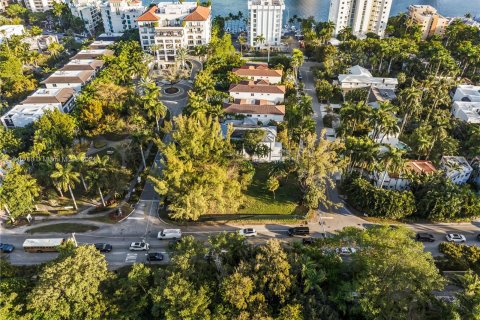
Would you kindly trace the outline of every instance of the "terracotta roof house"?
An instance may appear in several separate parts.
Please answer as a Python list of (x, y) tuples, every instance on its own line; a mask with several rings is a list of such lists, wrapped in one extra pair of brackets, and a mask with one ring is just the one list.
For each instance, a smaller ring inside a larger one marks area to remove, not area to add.
[(270, 82), (268, 83), (275, 84), (280, 83), (282, 79), (283, 70), (277, 70), (269, 69), (267, 65), (262, 64), (258, 65), (254, 65), (250, 64), (251, 65), (246, 65), (239, 68), (233, 68), (232, 72), (241, 77), (247, 78), (250, 80), (256, 81), (261, 80), (266, 80)]
[(210, 18), (211, 12), (211, 8), (209, 7), (197, 6), (193, 12), (188, 15), (184, 18), (184, 21), (205, 21)]
[(281, 104), (284, 100), (284, 96), (286, 89), (284, 85), (270, 85), (268, 81), (264, 80), (257, 81), (242, 81), (237, 84), (232, 84), (229, 89), (230, 96), (236, 99), (263, 100), (269, 101), (274, 104)]
[(403, 174), (391, 173), (383, 172), (374, 174), (375, 185), (380, 186), (387, 189), (404, 190), (408, 189), (410, 185), (410, 179), (408, 178), (408, 174), (418, 175), (423, 174), (431, 174), (436, 172), (437, 170), (434, 165), (430, 161), (422, 160), (408, 160), (405, 164)]
[(255, 100), (251, 101), (246, 99), (240, 99), (232, 103), (224, 103), (224, 109), (225, 113), (230, 114), (240, 114), (257, 120), (257, 122), (261, 122), (264, 124), (268, 124), (270, 121), (281, 122), (284, 120), (285, 110), (285, 105), (277, 105), (265, 100)]

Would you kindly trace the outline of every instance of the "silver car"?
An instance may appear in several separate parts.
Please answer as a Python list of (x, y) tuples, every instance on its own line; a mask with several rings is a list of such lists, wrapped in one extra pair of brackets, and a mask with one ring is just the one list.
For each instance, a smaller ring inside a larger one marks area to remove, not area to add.
[(447, 241), (450, 242), (458, 243), (462, 243), (466, 242), (466, 239), (464, 235), (455, 233), (451, 233), (453, 234), (447, 234), (446, 237)]
[(131, 251), (145, 251), (149, 249), (149, 244), (144, 242), (132, 242), (129, 249)]

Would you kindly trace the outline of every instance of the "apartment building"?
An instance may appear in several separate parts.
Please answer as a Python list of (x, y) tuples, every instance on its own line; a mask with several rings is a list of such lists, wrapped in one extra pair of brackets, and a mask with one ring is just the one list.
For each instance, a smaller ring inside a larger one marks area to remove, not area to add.
[(480, 86), (470, 85), (458, 85), (453, 96), (453, 101), (474, 102), (480, 102)]
[(408, 160), (405, 164), (404, 172), (399, 174), (389, 173), (384, 171), (379, 173), (374, 174), (374, 183), (377, 187), (381, 187), (387, 189), (401, 190), (405, 190), (409, 188), (411, 181), (409, 175), (434, 174), (437, 170), (430, 161), (422, 160)]
[(454, 117), (461, 120), (469, 123), (473, 123), (480, 124), (480, 102), (471, 102), (455, 101), (452, 106), (451, 112)]
[(235, 74), (240, 77), (255, 81), (261, 80), (265, 80), (272, 84), (276, 84), (281, 82), (283, 73), (283, 70), (277, 70), (269, 69), (267, 64), (248, 64), (243, 66), (239, 68), (235, 68), (231, 71)]
[[(249, 45), (254, 47), (275, 46), (279, 46), (281, 42), (283, 20), (283, 16), (285, 8), (284, 0), (248, 0), (249, 19), (249, 24), (248, 41)], [(257, 41), (257, 37), (263, 36), (264, 40), (263, 42)]]
[(94, 77), (103, 67), (105, 62), (102, 60), (92, 59), (76, 60), (74, 59), (70, 61), (59, 70), (64, 71), (80, 71), (84, 70), (91, 71), (89, 70), (94, 71)]
[(271, 102), (269, 103), (278, 104), (283, 103), (286, 90), (285, 85), (270, 85), (269, 81), (261, 80), (259, 81), (242, 81), (237, 84), (232, 84), (229, 89), (230, 96), (234, 99), (257, 100), (265, 100)]
[(83, 86), (93, 79), (95, 72), (92, 70), (86, 70), (64, 71), (60, 70), (55, 72), (42, 82), (41, 83), (45, 85), (47, 89), (64, 88), (73, 88), (76, 92), (80, 92)]
[(99, 26), (102, 25), (102, 19), (100, 11), (101, 0), (66, 0), (66, 3), (70, 9), (73, 16), (79, 17), (84, 23), (86, 31), (88, 35), (94, 35)]
[(391, 89), (395, 90), (398, 84), (398, 80), (394, 78), (373, 77), (371, 73), (366, 69), (360, 66), (356, 65), (348, 69), (348, 74), (341, 74), (337, 77), (341, 88), (344, 92), (350, 90), (364, 88), (374, 88)]
[(453, 183), (461, 185), (466, 183), (469, 179), (473, 171), (473, 169), (465, 158), (461, 156), (443, 156), (440, 162), (440, 167), (444, 170), (445, 174)]
[(107, 49), (88, 49), (84, 50), (81, 50), (71, 59), (74, 60), (97, 59), (103, 56), (109, 56), (113, 55), (114, 51)]
[(10, 39), (11, 37), (16, 35), (19, 36), (23, 35), (25, 33), (25, 29), (23, 25), (4, 25), (0, 26), (0, 45), (6, 39)]
[(258, 123), (267, 124), (271, 121), (278, 122), (283, 122), (285, 114), (285, 105), (280, 105), (274, 104), (269, 101), (265, 100), (256, 100), (238, 99), (231, 103), (224, 103), (224, 112), (227, 114), (241, 115), (247, 118), (252, 118)]
[(174, 63), (178, 48), (186, 48), (190, 49), (200, 45), (205, 45), (209, 43), (211, 38), (211, 8), (200, 6), (195, 2), (172, 3), (166, 2), (161, 2), (156, 5), (152, 6), (137, 19), (142, 48), (154, 56), (158, 64), (162, 67)]
[(429, 5), (410, 5), (408, 9), (408, 13), (410, 18), (417, 24), (421, 26), (422, 35), (422, 39), (426, 39), (434, 35), (444, 36), (446, 29), (450, 22), (450, 19), (443, 16), (439, 14), (435, 8)]
[(43, 12), (54, 9), (53, 8), (53, 2), (57, 1), (58, 2), (64, 2), (66, 1), (58, 0), (24, 0), (24, 5), (25, 3), (26, 8), (33, 12)]
[(127, 30), (138, 28), (137, 19), (142, 15), (146, 8), (140, 0), (107, 0), (100, 7), (101, 15), (104, 27), (105, 33), (122, 33)]
[(334, 35), (336, 36), (342, 30), (347, 27), (351, 27), (354, 34), (358, 36), (363, 36), (370, 31), (382, 37), (383, 37), (387, 24), (393, 0), (330, 0), (329, 16), (328, 20), (333, 22), (335, 25)]

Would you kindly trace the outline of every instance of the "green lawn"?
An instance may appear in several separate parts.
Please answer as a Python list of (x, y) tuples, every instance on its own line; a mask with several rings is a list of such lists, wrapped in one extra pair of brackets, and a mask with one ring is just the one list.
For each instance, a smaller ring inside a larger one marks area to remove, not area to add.
[(33, 228), (27, 231), (27, 232), (32, 234), (37, 233), (45, 233), (54, 232), (63, 233), (82, 232), (93, 231), (98, 229), (98, 227), (96, 226), (84, 224), (66, 223), (58, 223), (60, 224), (49, 225)]
[(286, 180), (281, 180), (279, 189), (275, 193), (275, 200), (272, 193), (266, 189), (266, 183), (270, 166), (269, 164), (263, 163), (261, 164), (255, 164), (255, 174), (252, 183), (245, 192), (246, 200), (245, 205), (237, 212), (240, 214), (279, 214), (283, 215), (296, 214), (305, 214), (306, 212), (305, 208), (299, 206), (301, 198), (301, 192), (295, 177), (291, 176)]

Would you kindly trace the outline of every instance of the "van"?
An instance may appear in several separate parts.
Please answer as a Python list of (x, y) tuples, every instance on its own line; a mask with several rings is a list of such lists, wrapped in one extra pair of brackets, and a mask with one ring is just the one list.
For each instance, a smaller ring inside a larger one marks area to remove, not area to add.
[(309, 227), (293, 227), (295, 228), (290, 228), (288, 231), (288, 235), (291, 236), (302, 236), (309, 235)]
[(180, 229), (163, 229), (163, 230), (159, 232), (157, 237), (159, 240), (168, 239), (174, 239), (172, 240), (180, 239), (182, 234)]

